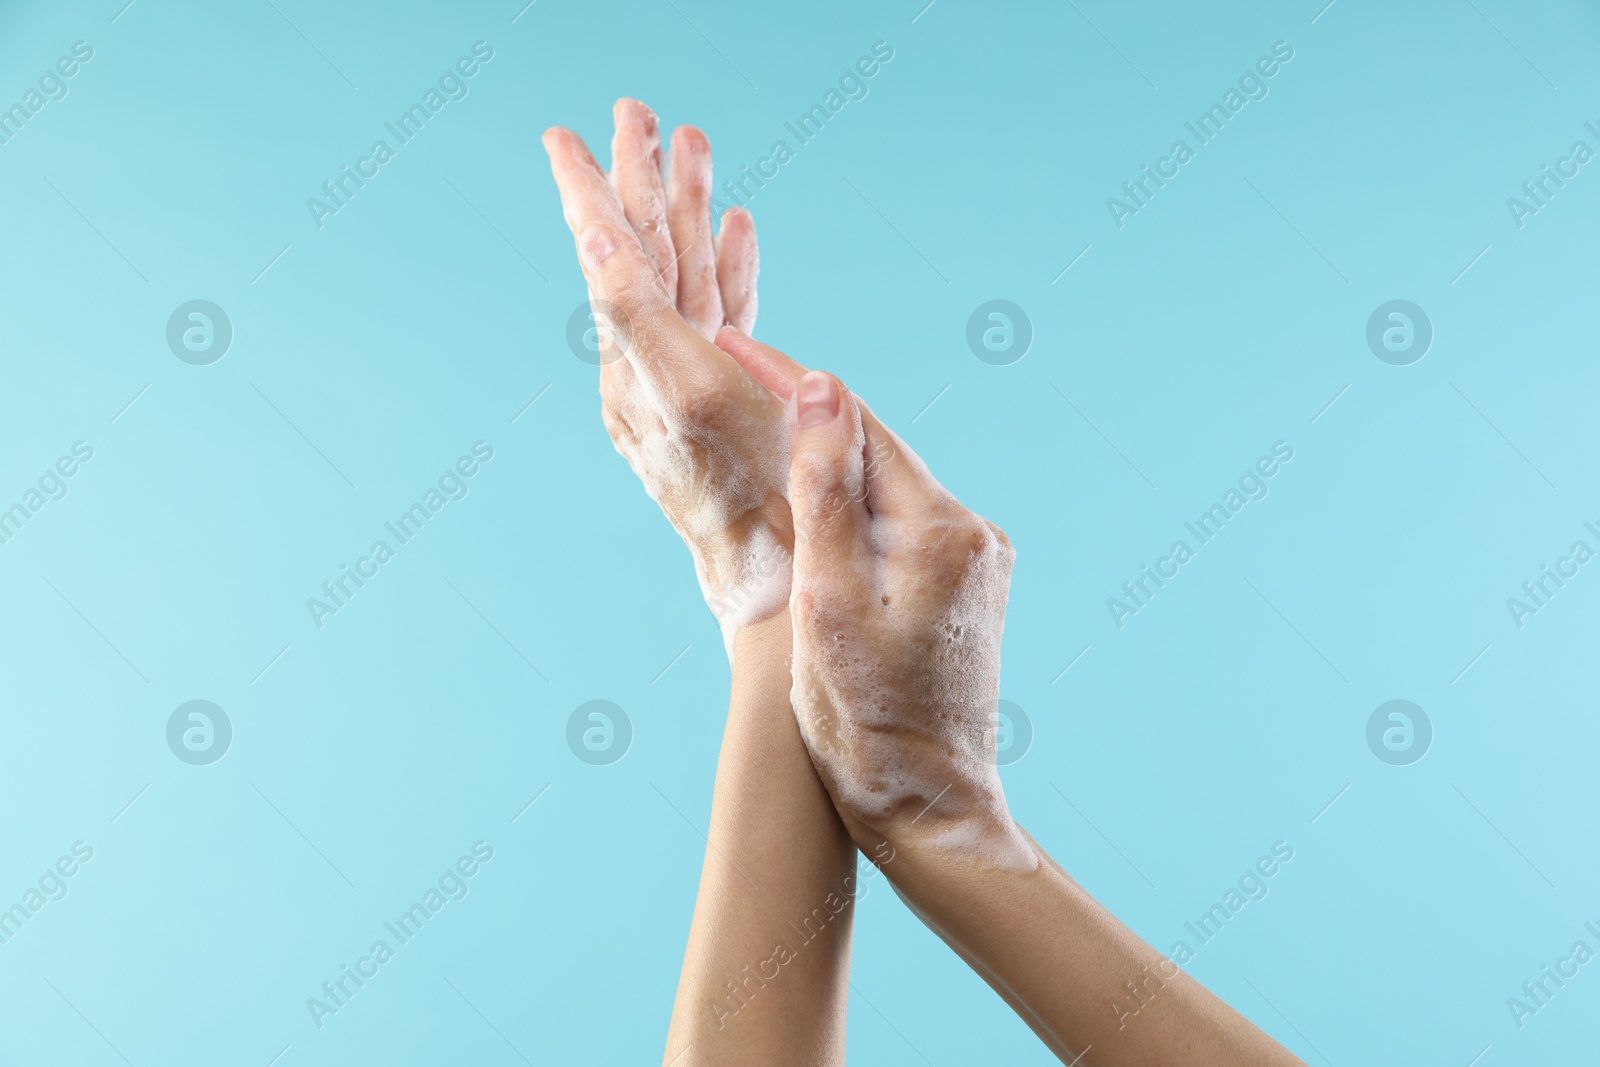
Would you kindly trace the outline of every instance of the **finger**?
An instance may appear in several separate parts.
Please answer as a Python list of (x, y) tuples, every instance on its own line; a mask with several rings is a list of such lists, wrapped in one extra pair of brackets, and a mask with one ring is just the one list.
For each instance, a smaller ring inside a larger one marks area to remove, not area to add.
[[(869, 518), (864, 503), (863, 466), (863, 432), (857, 408), (841, 381), (823, 372), (809, 372), (798, 383), (789, 407), (791, 438), (790, 501), (795, 527), (795, 597), (816, 596), (820, 588), (851, 590), (853, 579), (866, 577), (872, 557), (869, 536)], [(796, 617), (797, 628), (807, 620)]]
[[(571, 131), (560, 127), (551, 127), (542, 137), (562, 202), (564, 218), (576, 239), (586, 226), (595, 221), (604, 220), (631, 230), (614, 190), (605, 179), (581, 138)], [(618, 358), (613, 347), (602, 344), (601, 353), (600, 380), (603, 395), (631, 387), (633, 376), (625, 360)], [(591, 305), (591, 318), (599, 328), (612, 316), (609, 305), (590, 280), (588, 294)], [(609, 331), (604, 331), (603, 338), (609, 337)]]
[(731, 359), (688, 326), (659, 286), (659, 277), (631, 228), (597, 220), (589, 224), (578, 236), (579, 257), (592, 292), (605, 312), (611, 337), (639, 381), (662, 402), (675, 407), (723, 387), (730, 378), (745, 378)]
[(573, 131), (553, 126), (543, 134), (543, 144), (549, 156), (552, 172), (560, 193), (564, 217), (575, 238), (593, 221), (606, 221), (617, 227), (630, 227), (615, 191), (596, 163), (582, 140)]
[[(869, 512), (907, 518), (934, 508), (957, 504), (953, 496), (938, 483), (922, 460), (901, 439), (877, 419), (863, 400), (854, 397), (864, 432), (864, 468), (867, 494), (866, 503)], [(719, 331), (715, 340), (718, 347), (729, 354), (752, 377), (776, 397), (787, 402), (807, 370), (784, 353), (747, 336), (730, 326)]]
[(710, 200), (712, 168), (710, 147), (703, 133), (694, 127), (679, 127), (673, 134), (669, 167), (668, 214), (671, 233), (678, 257), (677, 307), (687, 322), (709, 341), (724, 322), (711, 229)]
[(667, 293), (677, 293), (676, 255), (666, 217), (666, 198), (662, 179), (659, 129), (656, 115), (640, 101), (623, 97), (614, 106), (615, 135), (612, 144), (612, 166), (611, 181), (626, 216), (661, 278)]
[(752, 333), (757, 312), (757, 279), (759, 271), (759, 254), (753, 220), (748, 212), (741, 208), (732, 208), (724, 212), (716, 241), (716, 274), (726, 322), (747, 335)]
[(779, 400), (787, 402), (806, 369), (781, 351), (761, 343), (743, 333), (739, 327), (730, 325), (722, 328), (714, 339), (717, 346), (727, 353), (748, 373)]
[(610, 303), (599, 296), (591, 285), (587, 287), (590, 306), (589, 319), (598, 332), (599, 378), (602, 403), (619, 398), (636, 389), (635, 375), (627, 359), (623, 357), (618, 340), (609, 320), (613, 317)]

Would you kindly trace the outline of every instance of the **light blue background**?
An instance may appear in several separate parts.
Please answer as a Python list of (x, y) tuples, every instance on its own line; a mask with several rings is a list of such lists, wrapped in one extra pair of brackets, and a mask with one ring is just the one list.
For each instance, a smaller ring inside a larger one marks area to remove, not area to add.
[[(584, 294), (537, 134), (567, 123), (605, 154), (612, 99), (626, 93), (708, 131), (724, 173), (756, 160), (880, 38), (895, 58), (751, 203), (763, 245), (761, 337), (848, 379), (969, 505), (1004, 526), (1018, 546), (1002, 692), (1033, 719), (1033, 750), (1004, 773), (1014, 813), (1091, 892), (1163, 952), (1277, 840), (1296, 856), (1193, 962), (1191, 972), (1311, 1064), (1570, 1064), (1600, 1042), (1600, 963), (1590, 964), (1519, 1032), (1504, 1003), (1600, 920), (1594, 696), (1600, 565), (1590, 565), (1519, 631), (1504, 602), (1600, 518), (1594, 437), (1597, 163), (1518, 230), (1504, 202), (1600, 121), (1595, 5), (1567, 2), (1117, 4), (820, 3), (768, 9), (710, 0), (400, 4), (104, 2), (0, 5), (0, 104), (9, 106), (78, 39), (95, 57), (0, 153), (0, 506), (10, 506), (78, 439), (95, 458), (0, 553), (1, 907), (81, 839), (96, 855), (0, 953), (0, 1064), (647, 1063), (659, 1058), (700, 866), (728, 669), (681, 545), (604, 439), (592, 370), (566, 349), (564, 327)], [(862, 1064), (1052, 1063), (1003, 1003), (880, 887), (858, 914), (849, 1055)], [(319, 1031), (306, 1002), (478, 839), (496, 850), (471, 887)], [(1296, 450), (1270, 487), (1121, 631), (1104, 604), (1279, 439)], [(1296, 50), (1269, 88), (1121, 231), (1104, 203), (1280, 39)], [(469, 88), (319, 232), (304, 204), (479, 39), (496, 52)], [(321, 631), (304, 604), (478, 439), (496, 458)], [(637, 732), (630, 753), (606, 768), (579, 763), (563, 740), (571, 709), (596, 697), (624, 706)], [(1392, 368), (1365, 347), (1367, 315), (1393, 297), (1423, 305), (1437, 334), (1421, 363)], [(1023, 305), (1037, 333), (1026, 359), (994, 368), (966, 349), (966, 316), (993, 297)], [(1366, 748), (1367, 715), (1393, 697), (1425, 707), (1437, 735), (1421, 763), (1389, 767)], [(192, 768), (165, 747), (168, 714), (195, 697), (226, 708), (237, 735), (221, 763)], [(225, 307), (237, 336), (221, 363), (190, 367), (165, 347), (167, 315), (196, 297)]]

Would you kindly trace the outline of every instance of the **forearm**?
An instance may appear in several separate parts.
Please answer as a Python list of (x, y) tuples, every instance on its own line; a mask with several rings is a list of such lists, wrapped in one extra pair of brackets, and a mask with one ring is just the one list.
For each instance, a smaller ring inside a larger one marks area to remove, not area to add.
[(886, 870), (907, 903), (1020, 1014), (1061, 1060), (1087, 1067), (1154, 1067), (1182, 1062), (1189, 1067), (1289, 1067), (1300, 1062), (1120, 923), (1035, 845), (1041, 859), (1035, 870), (976, 866), (903, 839), (894, 841), (896, 862)]
[(739, 632), (734, 641), (733, 691), (717, 772), (707, 850), (664, 1059), (671, 1065), (842, 1065), (856, 851), (810, 761), (789, 704), (790, 631), (787, 611)]

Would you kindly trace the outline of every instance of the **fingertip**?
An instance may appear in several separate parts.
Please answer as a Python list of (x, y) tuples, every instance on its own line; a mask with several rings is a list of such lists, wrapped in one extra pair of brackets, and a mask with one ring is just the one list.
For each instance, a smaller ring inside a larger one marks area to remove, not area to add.
[(731, 207), (725, 210), (721, 218), (720, 233), (724, 238), (731, 234), (736, 234), (741, 236), (754, 231), (753, 217), (746, 209), (739, 207)]
[(594, 162), (587, 146), (580, 136), (570, 129), (559, 126), (553, 126), (546, 130), (542, 137), (542, 142), (547, 152), (553, 160), (560, 159), (581, 165), (584, 161)]
[(648, 131), (654, 129), (658, 120), (656, 115), (647, 105), (638, 99), (627, 97), (617, 99), (613, 109), (614, 122), (620, 127), (625, 124), (637, 124)]
[(684, 125), (676, 128), (672, 136), (672, 145), (675, 151), (679, 151), (694, 155), (709, 153), (710, 149), (709, 141), (703, 131), (696, 127)]
[[(742, 368), (770, 391), (772, 387), (766, 380), (762, 372), (762, 346), (734, 325), (725, 323), (711, 339), (716, 346), (731, 357)], [(788, 399), (786, 395), (779, 399)]]
[(861, 431), (852, 397), (842, 382), (830, 373), (812, 371), (799, 376), (789, 410), (791, 423), (789, 497), (796, 530), (795, 574), (818, 575), (824, 569), (850, 566), (862, 548), (865, 490)]
[(748, 336), (740, 327), (725, 324), (715, 335), (714, 343), (778, 400), (787, 402), (793, 394), (797, 383), (805, 373), (805, 369), (785, 354)]
[(712, 169), (710, 146), (704, 134), (698, 128), (683, 126), (674, 131), (671, 141), (671, 168), (674, 192), (685, 194), (696, 200), (703, 200), (709, 195)]

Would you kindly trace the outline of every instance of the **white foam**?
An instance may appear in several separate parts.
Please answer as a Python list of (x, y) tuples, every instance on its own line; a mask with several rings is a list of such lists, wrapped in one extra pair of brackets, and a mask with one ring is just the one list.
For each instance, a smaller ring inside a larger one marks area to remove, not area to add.
[(986, 530), (976, 532), (970, 521), (910, 525), (871, 515), (871, 540), (880, 558), (879, 572), (867, 581), (841, 584), (833, 574), (811, 575), (796, 583), (796, 653), (792, 699), (813, 751), (842, 801), (867, 821), (891, 820), (912, 830), (915, 840), (971, 865), (1029, 871), (1036, 869), (1039, 858), (1011, 821), (998, 774), (990, 715), (998, 693), (1001, 637), (1013, 552)]
[(615, 444), (690, 549), (702, 593), (718, 620), (731, 662), (733, 636), (739, 629), (783, 611), (789, 599), (791, 556), (765, 521), (752, 515), (758, 508), (779, 509), (787, 481), (789, 460), (788, 431), (780, 404), (740, 371), (739, 386), (711, 382), (700, 388), (676, 381), (672, 399), (654, 384), (655, 371), (641, 361), (633, 361), (632, 401), (624, 413), (637, 432), (633, 440), (617, 439)]

